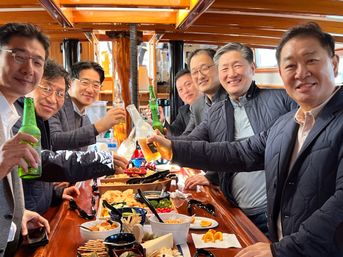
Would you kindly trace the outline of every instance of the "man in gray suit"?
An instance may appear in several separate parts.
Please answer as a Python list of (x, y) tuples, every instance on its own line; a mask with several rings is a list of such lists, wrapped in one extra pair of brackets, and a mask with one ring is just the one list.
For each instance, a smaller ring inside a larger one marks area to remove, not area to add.
[(23, 140), (30, 142), (36, 142), (35, 138), (27, 134), (19, 133), (11, 139), (11, 128), (19, 117), (13, 105), (17, 98), (25, 95), (34, 89), (42, 78), (45, 62), (48, 56), (49, 44), (48, 38), (38, 30), (38, 28), (30, 24), (18, 24), (12, 23), (0, 27), (0, 106), (1, 110), (0, 117), (0, 221), (0, 257), (5, 256), (13, 256), (18, 245), (20, 233), (25, 236), (28, 232), (28, 228), (39, 227), (45, 226), (48, 232), (50, 231), (48, 221), (36, 213), (30, 211), (24, 210), (24, 196), (21, 181), (18, 176), (17, 165), (22, 166), (26, 171), (28, 166), (26, 162), (31, 163), (29, 164), (36, 168), (41, 159), (36, 151), (28, 144), (19, 144)]
[(60, 111), (52, 117), (49, 120), (53, 150), (86, 150), (89, 145), (96, 143), (96, 136), (101, 133), (105, 132), (125, 118), (125, 110), (120, 108), (112, 108), (106, 113), (104, 117), (92, 124), (89, 119), (85, 111), (86, 107), (95, 102), (98, 97), (104, 78), (104, 72), (101, 66), (94, 62), (78, 62), (72, 66), (71, 72), (72, 82), (71, 86), (66, 96), (64, 105)]
[(183, 135), (187, 135), (192, 132), (193, 129), (203, 121), (209, 108), (213, 105), (211, 104), (218, 102), (227, 98), (227, 93), (220, 84), (218, 77), (218, 72), (216, 68), (214, 63), (213, 58), (215, 54), (215, 50), (211, 49), (196, 49), (189, 57), (188, 62), (188, 66), (190, 70), (193, 81), (199, 91), (203, 93), (204, 95), (198, 99), (195, 103), (191, 105), (191, 112), (192, 112), (190, 120), (183, 134)]

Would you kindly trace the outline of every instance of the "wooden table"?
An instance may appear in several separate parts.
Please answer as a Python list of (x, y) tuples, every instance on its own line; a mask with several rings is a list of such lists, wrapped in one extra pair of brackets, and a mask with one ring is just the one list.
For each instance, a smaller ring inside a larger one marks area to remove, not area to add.
[[(50, 221), (51, 231), (49, 244), (43, 247), (38, 248), (34, 251), (23, 247), (17, 252), (16, 257), (27, 257), (32, 256), (37, 257), (76, 256), (77, 248), (84, 242), (80, 236), (79, 227), (85, 220), (79, 217), (75, 211), (69, 209), (69, 202), (65, 202), (58, 207), (50, 208), (48, 212), (44, 216)], [(193, 198), (205, 203), (211, 203), (215, 206), (216, 216), (213, 216), (204, 210), (197, 208), (194, 209), (197, 216), (202, 216), (212, 218), (218, 221), (219, 225), (216, 230), (228, 233), (235, 233), (243, 248), (257, 242), (267, 242), (269, 241), (248, 218), (244, 215), (240, 209), (231, 206), (217, 187), (210, 187), (200, 187), (200, 192), (192, 191), (184, 191), (190, 193)], [(76, 200), (80, 207), (90, 212), (92, 192), (91, 193), (90, 181), (87, 181), (79, 183), (81, 195)], [(227, 248), (229, 249), (209, 249), (218, 257), (230, 257), (235, 255), (240, 249)], [(187, 201), (184, 199), (173, 200), (178, 212), (186, 214)], [(181, 180), (195, 173), (191, 170), (183, 168), (179, 175)], [(195, 250), (190, 234), (187, 241), (192, 255)], [(193, 233), (204, 233), (204, 230), (189, 230)]]

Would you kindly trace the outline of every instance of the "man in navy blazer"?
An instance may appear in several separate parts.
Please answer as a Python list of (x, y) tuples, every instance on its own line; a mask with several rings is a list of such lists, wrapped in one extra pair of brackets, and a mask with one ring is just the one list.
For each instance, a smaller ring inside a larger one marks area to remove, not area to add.
[(276, 51), (279, 70), (287, 92), (299, 105), (299, 109), (290, 112), (279, 118), (269, 130), (239, 142), (221, 142), (217, 143), (177, 141), (172, 142), (159, 136), (150, 138), (167, 147), (173, 147), (173, 162), (187, 166), (229, 172), (256, 170), (265, 167), (267, 194), (267, 208), (270, 243), (258, 243), (247, 247), (239, 252), (236, 257), (254, 256), (269, 257), (299, 257), (303, 256), (320, 257), (343, 257), (343, 89), (335, 84), (335, 77), (338, 73), (339, 58), (335, 53), (335, 44), (333, 36), (323, 32), (317, 24), (310, 23), (293, 28), (285, 33)]

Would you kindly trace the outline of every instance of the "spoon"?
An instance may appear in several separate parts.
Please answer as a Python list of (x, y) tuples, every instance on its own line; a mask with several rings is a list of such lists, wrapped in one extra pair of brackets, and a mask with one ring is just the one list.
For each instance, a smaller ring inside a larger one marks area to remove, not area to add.
[(150, 202), (150, 201), (146, 199), (146, 198), (142, 192), (141, 189), (137, 189), (137, 191), (139, 195), (144, 202), (156, 217), (159, 221), (159, 222), (164, 223), (164, 222), (158, 214), (156, 210)]

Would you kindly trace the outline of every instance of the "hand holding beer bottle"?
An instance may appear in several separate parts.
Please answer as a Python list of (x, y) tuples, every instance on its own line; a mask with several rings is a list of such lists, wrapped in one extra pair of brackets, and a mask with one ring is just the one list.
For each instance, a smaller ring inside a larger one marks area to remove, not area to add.
[(164, 137), (161, 133), (156, 130), (157, 133), (153, 135), (147, 139), (147, 143), (150, 144), (152, 143), (157, 146), (157, 148), (161, 155), (163, 159), (167, 160), (171, 160), (172, 158), (172, 145), (171, 140), (168, 139)]
[(154, 131), (150, 124), (143, 120), (135, 106), (132, 104), (126, 107), (126, 108), (131, 117), (132, 120), (135, 126), (136, 134), (136, 138), (143, 152), (145, 158), (148, 162), (156, 160), (160, 158), (161, 158), (161, 156), (156, 147), (153, 143), (147, 144), (147, 138), (153, 135)]
[[(37, 142), (33, 143), (26, 141), (20, 141), (23, 143), (29, 144), (35, 149), (37, 153), (41, 156), (41, 134), (40, 130), (37, 126), (34, 105), (33, 98), (26, 97), (24, 101), (24, 108), (22, 124), (18, 132), (25, 133), (31, 135), (37, 139)], [(25, 171), (24, 167), (20, 166), (18, 168), (19, 176), (23, 179), (33, 179), (37, 178), (41, 176), (42, 168), (40, 163), (37, 168), (29, 165), (27, 171)]]

